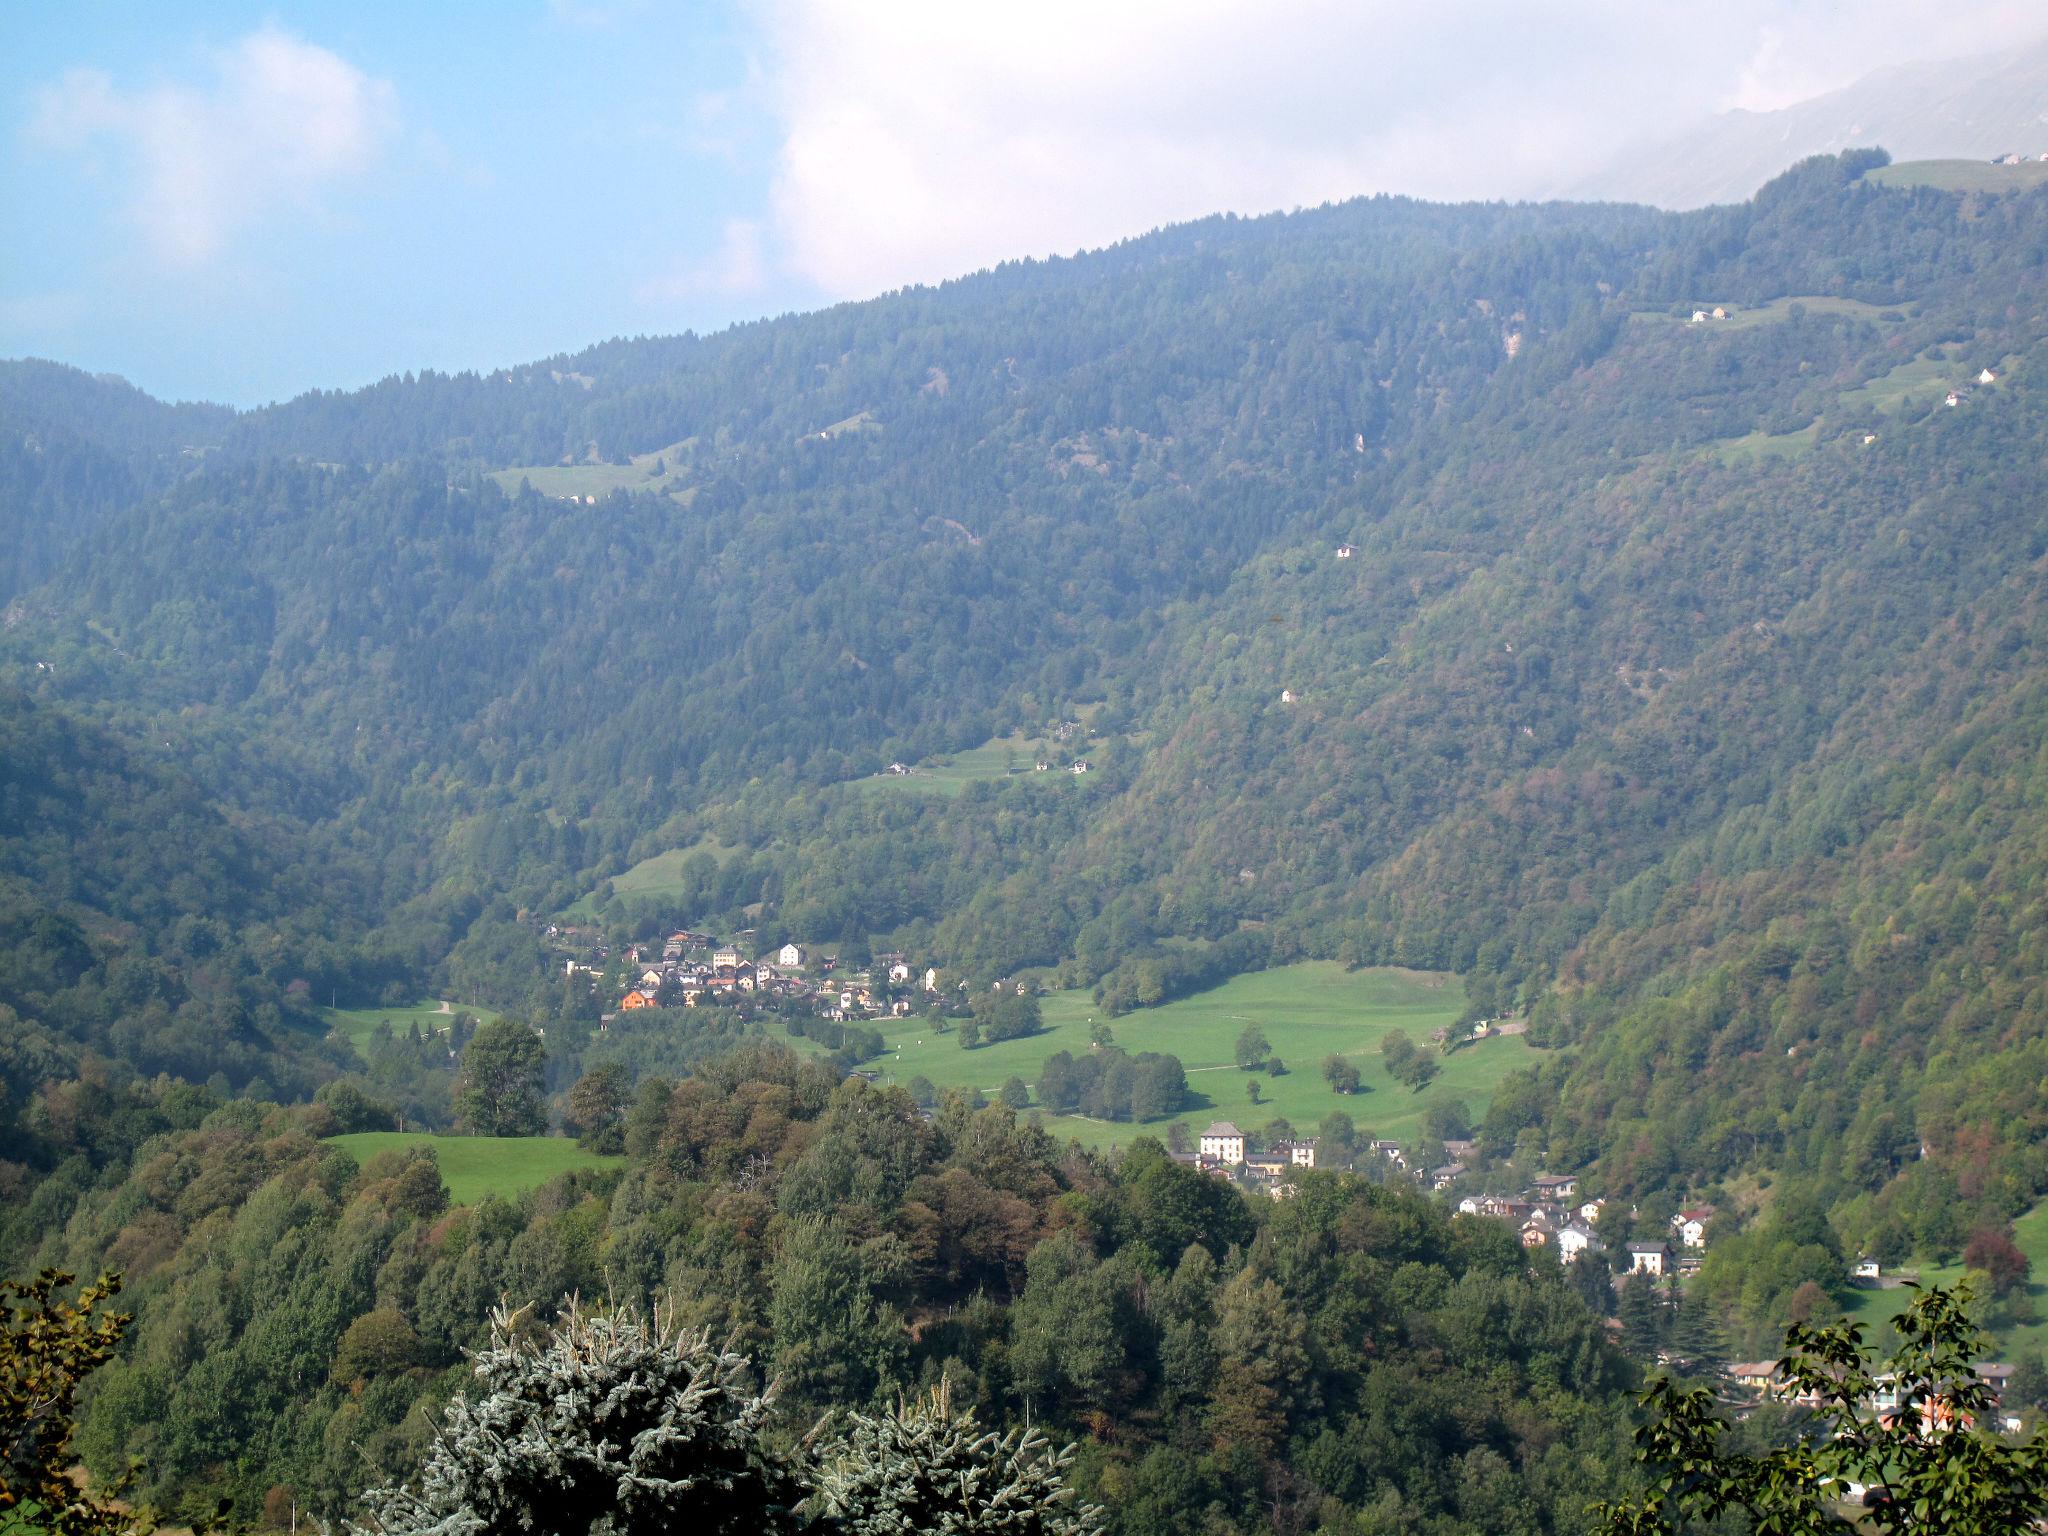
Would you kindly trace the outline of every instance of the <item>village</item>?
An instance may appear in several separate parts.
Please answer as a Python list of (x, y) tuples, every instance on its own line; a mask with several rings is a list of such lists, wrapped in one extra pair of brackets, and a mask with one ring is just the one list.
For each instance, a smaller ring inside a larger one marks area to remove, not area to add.
[[(805, 1010), (839, 1024), (910, 1015), (915, 991), (935, 999), (940, 986), (937, 968), (924, 966), (921, 977), (903, 953), (877, 952), (865, 970), (842, 969), (839, 956), (822, 954), (790, 941), (756, 957), (744, 943), (682, 928), (659, 942), (625, 946), (618, 958), (625, 986), (614, 1007), (600, 1014), (600, 1029), (607, 1029), (621, 1015), (647, 1009), (767, 1003)], [(569, 952), (561, 963), (565, 978), (587, 977), (595, 990), (613, 970), (611, 947), (580, 928), (549, 925), (543, 936)]]

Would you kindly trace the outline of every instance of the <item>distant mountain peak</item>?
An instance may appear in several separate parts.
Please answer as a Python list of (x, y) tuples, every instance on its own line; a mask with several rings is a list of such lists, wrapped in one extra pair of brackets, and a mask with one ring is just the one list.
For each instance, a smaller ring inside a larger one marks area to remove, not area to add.
[(1632, 145), (1593, 175), (1560, 190), (1573, 199), (1638, 201), (1676, 210), (1743, 200), (1791, 164), (1808, 156), (1882, 144), (1896, 160), (1983, 159), (2014, 152), (2034, 157), (2048, 152), (2048, 36), (2024, 47), (1956, 59), (1900, 64), (1876, 71), (1846, 86), (1773, 111), (1729, 110), (1669, 138)]

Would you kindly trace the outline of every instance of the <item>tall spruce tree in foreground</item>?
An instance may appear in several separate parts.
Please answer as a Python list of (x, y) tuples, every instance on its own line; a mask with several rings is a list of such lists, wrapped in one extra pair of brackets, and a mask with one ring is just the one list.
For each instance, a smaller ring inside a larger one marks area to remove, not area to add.
[(1098, 1536), (1103, 1527), (1100, 1508), (1078, 1504), (1063, 1481), (1074, 1448), (1051, 1453), (1043, 1436), (1020, 1428), (1001, 1434), (978, 1427), (971, 1412), (952, 1409), (949, 1382), (880, 1416), (850, 1413), (848, 1430), (825, 1456), (817, 1484), (816, 1509), (831, 1530), (853, 1536)]
[(746, 1359), (711, 1345), (706, 1334), (686, 1332), (661, 1308), (650, 1322), (629, 1306), (587, 1310), (573, 1301), (550, 1333), (538, 1343), (519, 1338), (517, 1313), (494, 1312), (489, 1345), (474, 1356), (480, 1392), (454, 1398), (418, 1485), (377, 1488), (365, 1494), (370, 1520), (349, 1530), (388, 1536), (498, 1536), (502, 1533), (613, 1536), (670, 1531), (753, 1536), (798, 1528), (793, 1510), (804, 1490), (760, 1444), (773, 1395), (746, 1387)]
[(1794, 1323), (1777, 1370), (1794, 1394), (1815, 1402), (1819, 1433), (1760, 1455), (1731, 1453), (1721, 1444), (1728, 1429), (1707, 1389), (1684, 1390), (1662, 1378), (1644, 1398), (1653, 1419), (1637, 1432), (1640, 1457), (1653, 1472), (1651, 1491), (1641, 1502), (1599, 1506), (1605, 1536), (1659, 1536), (1740, 1515), (1745, 1529), (1768, 1536), (1853, 1536), (1857, 1531), (1920, 1536), (2013, 1536), (2048, 1518), (2048, 1435), (2015, 1446), (1986, 1434), (1996, 1395), (1973, 1368), (1987, 1341), (1967, 1314), (1968, 1286), (1925, 1292), (1894, 1323), (1902, 1341), (1889, 1361), (1876, 1361), (1863, 1343), (1860, 1324), (1816, 1328)]

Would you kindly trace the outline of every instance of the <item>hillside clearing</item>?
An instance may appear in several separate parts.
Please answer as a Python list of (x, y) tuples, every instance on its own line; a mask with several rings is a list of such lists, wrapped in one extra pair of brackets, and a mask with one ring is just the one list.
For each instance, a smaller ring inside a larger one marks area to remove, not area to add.
[(1926, 188), (1950, 192), (1982, 192), (1999, 193), (2028, 190), (2048, 182), (2048, 163), (2030, 161), (2015, 165), (1998, 165), (1976, 160), (1944, 159), (1895, 163), (1865, 173), (1863, 180), (1890, 188)]
[(404, 1132), (362, 1132), (328, 1138), (329, 1143), (346, 1151), (361, 1164), (382, 1151), (417, 1145), (430, 1145), (453, 1204), (473, 1204), (492, 1194), (508, 1200), (559, 1175), (577, 1169), (622, 1166), (624, 1158), (593, 1154), (567, 1138), (462, 1136)]
[(556, 499), (601, 498), (613, 492), (627, 490), (660, 491), (687, 502), (694, 491), (683, 486), (683, 468), (694, 456), (695, 440), (687, 439), (660, 449), (632, 456), (627, 464), (596, 462), (546, 466), (517, 466), (491, 472), (489, 477), (510, 495), (516, 493), (522, 480), (531, 484), (536, 493)]
[(447, 1000), (428, 1000), (408, 1005), (343, 1010), (329, 1008), (320, 1011), (331, 1027), (359, 1048), (368, 1043), (379, 1025), (388, 1022), (396, 1035), (405, 1035), (413, 1024), (418, 1024), (424, 1032), (444, 1032), (458, 1013), (467, 1014), (483, 1023), (499, 1017), (495, 1010), (473, 1005), (459, 1005)]
[[(1380, 1059), (1381, 1040), (1395, 1030), (1426, 1046), (1430, 1032), (1453, 1021), (1466, 1006), (1463, 985), (1455, 976), (1387, 968), (1351, 972), (1332, 962), (1307, 962), (1235, 977), (1207, 992), (1109, 1020), (1116, 1045), (1134, 1054), (1150, 1050), (1178, 1055), (1188, 1070), (1191, 1106), (1178, 1117), (1194, 1134), (1213, 1119), (1230, 1119), (1250, 1130), (1283, 1115), (1305, 1134), (1334, 1109), (1351, 1115), (1361, 1135), (1413, 1139), (1430, 1105), (1460, 1100), (1474, 1119), (1482, 1115), (1500, 1078), (1541, 1058), (1523, 1037), (1495, 1037), (1439, 1059), (1442, 1075), (1420, 1094), (1392, 1081)], [(1106, 1017), (1086, 991), (1055, 992), (1043, 1000), (1044, 1032), (1032, 1037), (963, 1051), (956, 1032), (938, 1034), (924, 1018), (880, 1022), (889, 1051), (869, 1064), (892, 1083), (923, 1075), (939, 1088), (976, 1086), (992, 1096), (1011, 1074), (1034, 1086), (1045, 1059), (1061, 1050), (1086, 1055), (1093, 1021)], [(1054, 1135), (1101, 1147), (1146, 1135), (1164, 1138), (1171, 1122), (1115, 1123), (1052, 1115), (1045, 1122)], [(1255, 1022), (1289, 1071), (1281, 1077), (1239, 1072), (1233, 1061), (1236, 1038)], [(1341, 1097), (1321, 1078), (1320, 1063), (1331, 1054), (1342, 1054), (1361, 1070), (1361, 1092)], [(1251, 1104), (1246, 1084), (1256, 1081), (1263, 1102)]]

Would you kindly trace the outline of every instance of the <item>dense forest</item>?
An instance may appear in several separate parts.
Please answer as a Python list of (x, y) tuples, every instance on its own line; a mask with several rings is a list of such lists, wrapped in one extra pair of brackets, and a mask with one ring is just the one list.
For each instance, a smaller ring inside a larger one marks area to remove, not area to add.
[[(302, 1264), (329, 1333), (388, 1303), (438, 1371), (483, 1322), (416, 1306), (436, 1263), (540, 1301), (613, 1271), (673, 1284), (742, 1180), (641, 1139), (626, 1175), (516, 1209), (398, 1211), (403, 1169), (354, 1169), (311, 1138), (370, 1097), (428, 1126), (456, 1119), (454, 1040), (332, 1037), (319, 1010), (451, 996), (545, 1026), (553, 1091), (596, 1066), (662, 1085), (786, 1031), (751, 1015), (595, 1034), (592, 999), (548, 968), (539, 928), (574, 905), (619, 941), (680, 924), (914, 954), (978, 982), (1032, 969), (1122, 1012), (1299, 957), (1461, 971), (1475, 1016), (1525, 1012), (1545, 1065), (1506, 1083), (1480, 1128), (1489, 1147), (1646, 1203), (1701, 1193), (1826, 1229), (1831, 1249), (1944, 1260), (2048, 1191), (2048, 993), (2043, 992), (2048, 506), (2048, 198), (1876, 186), (1863, 152), (1801, 164), (1746, 204), (1678, 216), (1622, 206), (1437, 206), (1381, 197), (1264, 219), (1211, 218), (1116, 246), (703, 337), (629, 339), (487, 375), (414, 375), (247, 412), (177, 405), (46, 362), (0, 363), (0, 1159), (8, 1259), (119, 1260), (197, 1286), (232, 1229), (248, 1262)], [(762, 1297), (788, 1243), (888, 1310), (862, 1377), (816, 1387), (850, 1400), (1015, 1337), (1043, 1259), (1046, 1288), (1152, 1297), (1193, 1260), (1162, 1238), (1151, 1277), (1094, 1278), (1133, 1242), (1095, 1208), (1146, 1165), (1094, 1166), (1039, 1146), (1015, 1255), (918, 1270), (904, 1228), (805, 1226), (843, 1196), (765, 1194), (727, 1250), (756, 1269), (693, 1294)], [(1086, 1389), (975, 1375), (978, 1402), (1146, 1428), (1099, 1465), (1103, 1479), (1173, 1476), (1238, 1509), (1261, 1475), (1183, 1428), (1219, 1410), (1157, 1359), (1117, 1356)], [(1197, 1313), (1234, 1285), (1293, 1284), (1268, 1251), (1324, 1206), (1304, 1199), (1212, 1242)], [(340, 1493), (319, 1424), (251, 1408), (282, 1441), (235, 1477)], [(875, 793), (871, 774), (1015, 742), (1024, 767), (944, 793)], [(139, 1346), (168, 1380), (220, 1352), (192, 1333), (212, 1302), (144, 1302)], [(1293, 1469), (1360, 1407), (1325, 1384), (1261, 1431)], [(1060, 1092), (1144, 1119), (1136, 1060), (1113, 1085), (1054, 1068)], [(1494, 1272), (1407, 1204), (1445, 1288)], [(159, 1452), (168, 1489), (217, 1464), (238, 1428)], [(874, 1222), (955, 1155), (919, 1131)], [(1065, 721), (1085, 721), (1086, 778), (1028, 771)], [(669, 893), (632, 895), (615, 877), (663, 851), (690, 850)], [(368, 1375), (321, 1411), (399, 1414), (376, 1433), (419, 1436)], [(1451, 1513), (1462, 1465), (1399, 1497), (1477, 1529), (1523, 1528)], [(971, 1351), (915, 1319), (994, 1296)], [(1355, 1508), (1388, 1495), (1377, 1471), (1308, 1475)], [(1319, 1299), (1288, 1315), (1317, 1349)]]

